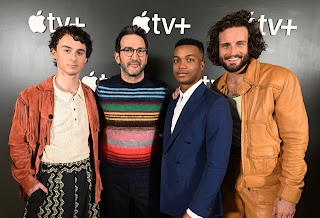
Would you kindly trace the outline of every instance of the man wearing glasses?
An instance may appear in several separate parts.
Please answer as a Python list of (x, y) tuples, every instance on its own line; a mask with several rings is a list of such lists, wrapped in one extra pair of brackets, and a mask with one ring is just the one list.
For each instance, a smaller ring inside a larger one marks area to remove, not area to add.
[(164, 82), (153, 79), (144, 73), (144, 67), (146, 66), (148, 57), (148, 45), (146, 33), (143, 29), (137, 26), (126, 26), (120, 33), (116, 39), (114, 56), (116, 61), (120, 66), (120, 74), (112, 77), (99, 83), (97, 90), (98, 101), (100, 102), (100, 110), (103, 115), (101, 129), (102, 136), (100, 137), (99, 150), (99, 157), (101, 161), (100, 172), (101, 172), (103, 187), (102, 200), (101, 205), (102, 209), (101, 213), (102, 217), (122, 218), (129, 217), (144, 217), (148, 218), (161, 217), (159, 206), (160, 170), (162, 143), (162, 131), (163, 111), (166, 107), (164, 103), (167, 96), (167, 86)]

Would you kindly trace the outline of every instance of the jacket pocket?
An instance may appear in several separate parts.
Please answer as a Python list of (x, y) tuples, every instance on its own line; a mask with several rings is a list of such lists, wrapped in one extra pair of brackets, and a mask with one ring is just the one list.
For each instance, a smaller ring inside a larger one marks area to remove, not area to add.
[(276, 185), (267, 186), (256, 188), (250, 188), (250, 190), (252, 197), (254, 201), (257, 205), (267, 205), (272, 206), (277, 197), (278, 192), (280, 189), (280, 184), (274, 184)]
[(250, 174), (257, 175), (265, 175), (263, 176), (269, 175), (273, 173), (277, 167), (278, 163), (278, 154), (277, 150), (274, 146), (270, 145), (272, 146), (254, 147), (248, 148), (248, 156), (250, 163)]

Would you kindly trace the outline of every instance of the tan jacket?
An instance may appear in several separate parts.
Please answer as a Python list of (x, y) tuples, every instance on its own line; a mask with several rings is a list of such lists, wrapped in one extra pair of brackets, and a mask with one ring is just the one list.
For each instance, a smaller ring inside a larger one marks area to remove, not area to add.
[[(52, 122), (54, 110), (54, 99), (53, 76), (40, 84), (27, 88), (19, 94), (14, 111), (11, 131), (9, 136), (10, 154), (13, 161), (11, 169), (14, 179), (19, 183), (23, 190), (21, 190), (21, 197), (26, 201), (26, 194), (38, 181), (36, 176), (38, 172), (45, 145), (50, 145), (50, 129)], [(91, 150), (91, 154), (95, 171), (95, 201), (97, 204), (100, 200), (100, 194), (102, 187), (99, 171), (100, 162), (98, 159), (98, 144), (99, 118), (94, 94), (90, 88), (82, 83), (81, 83), (84, 92), (89, 121), (92, 143)]]
[[(242, 113), (241, 136), (241, 155), (243, 170), (243, 179), (248, 187), (259, 187), (276, 184), (280, 182), (281, 186), (278, 196), (288, 201), (297, 203), (301, 195), (304, 184), (303, 180), (307, 170), (307, 166), (304, 158), (308, 143), (308, 119), (303, 101), (300, 85), (296, 76), (290, 71), (282, 67), (269, 64), (261, 63), (258, 60), (251, 58), (243, 83), (237, 88), (237, 92), (242, 95)], [(224, 96), (228, 94), (227, 83), (227, 72), (212, 84), (211, 88)]]

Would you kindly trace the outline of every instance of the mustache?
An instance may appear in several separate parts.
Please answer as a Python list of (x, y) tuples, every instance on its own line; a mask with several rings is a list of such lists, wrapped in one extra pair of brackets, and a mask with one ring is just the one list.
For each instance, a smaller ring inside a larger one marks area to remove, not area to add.
[(137, 64), (141, 65), (141, 62), (140, 62), (136, 60), (131, 60), (133, 61), (129, 61), (127, 64), (128, 66), (133, 63), (137, 63)]

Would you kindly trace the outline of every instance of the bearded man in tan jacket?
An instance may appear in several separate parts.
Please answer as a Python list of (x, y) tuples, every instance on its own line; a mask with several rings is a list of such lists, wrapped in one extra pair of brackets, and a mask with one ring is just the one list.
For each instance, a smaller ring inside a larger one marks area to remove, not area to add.
[(214, 65), (223, 66), (227, 71), (211, 85), (211, 89), (223, 95), (228, 99), (232, 113), (233, 123), (233, 139), (228, 169), (222, 187), (224, 198), (224, 217), (293, 217), (304, 184), (303, 180), (308, 167), (304, 159), (308, 143), (308, 120), (298, 79), (294, 73), (282, 67), (264, 63), (260, 63), (257, 59), (266, 46), (257, 22), (252, 18), (249, 11), (242, 10), (227, 15), (211, 27), (208, 33), (209, 39), (207, 51), (207, 55)]

